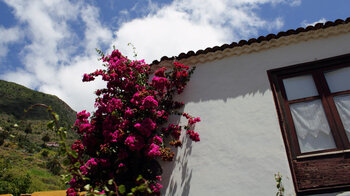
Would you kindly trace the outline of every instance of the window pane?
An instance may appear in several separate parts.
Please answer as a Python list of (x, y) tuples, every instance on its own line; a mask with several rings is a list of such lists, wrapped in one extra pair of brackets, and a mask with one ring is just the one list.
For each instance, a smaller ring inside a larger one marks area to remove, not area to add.
[(346, 90), (350, 90), (350, 67), (345, 67), (347, 68), (336, 69), (338, 70), (329, 71), (324, 73), (326, 79), (331, 92), (337, 92)]
[(312, 101), (290, 104), (291, 113), (298, 138), (300, 149), (302, 153), (328, 149), (337, 148), (336, 147), (329, 125), (322, 105), (321, 100), (314, 100)]
[(305, 76), (300, 76), (291, 78), (283, 79), (283, 81), (285, 88), (288, 100), (293, 100), (301, 98), (309, 97), (318, 95), (318, 92), (315, 86), (314, 80), (313, 79), (311, 75), (303, 75)]
[(350, 141), (350, 95), (342, 95), (334, 97), (334, 101), (336, 105), (338, 111), (342, 122), (346, 132), (348, 138)]

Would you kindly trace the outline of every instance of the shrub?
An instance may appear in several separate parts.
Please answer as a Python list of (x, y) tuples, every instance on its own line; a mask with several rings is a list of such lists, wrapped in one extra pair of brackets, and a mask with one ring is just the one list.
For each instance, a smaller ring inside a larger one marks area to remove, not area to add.
[(52, 158), (47, 162), (46, 166), (48, 170), (49, 169), (51, 173), (55, 175), (59, 175), (62, 169), (61, 165), (59, 161), (59, 158), (56, 156)]
[(45, 143), (50, 141), (50, 136), (47, 134), (46, 134), (41, 138), (44, 143), (45, 145)]
[(33, 143), (24, 136), (22, 135), (18, 135), (17, 138), (18, 146), (26, 150), (27, 152), (32, 153), (33, 153), (39, 150), (37, 145)]
[(49, 154), (49, 151), (47, 149), (43, 149), (41, 153), (41, 156), (45, 158), (47, 158)]
[(12, 169), (5, 171), (0, 179), (0, 193), (3, 194), (7, 194), (9, 193), (15, 195), (19, 195), (23, 193), (27, 193), (27, 191), (29, 188), (31, 184), (31, 178), (29, 174), (25, 173), (17, 168), (12, 168)]
[[(142, 61), (132, 61), (122, 55), (118, 50), (114, 50), (111, 55), (105, 56), (100, 52), (106, 69), (97, 70), (90, 74), (85, 74), (83, 78), (85, 82), (92, 81), (100, 75), (107, 83), (107, 87), (96, 91), (97, 96), (95, 105), (97, 108), (91, 117), (85, 110), (77, 114), (77, 119), (73, 127), (81, 138), (72, 145), (72, 150), (69, 154), (71, 165), (70, 169), (72, 177), (69, 183), (70, 187), (67, 191), (67, 195), (76, 195), (76, 191), (102, 192), (119, 195), (160, 195), (162, 169), (157, 160), (171, 161), (175, 157), (168, 144), (176, 147), (181, 146), (180, 136), (183, 129), (193, 141), (199, 141), (199, 135), (194, 130), (194, 124), (201, 120), (198, 118), (194, 118), (188, 114), (175, 111), (184, 104), (173, 100), (174, 95), (182, 93), (194, 69), (177, 62), (173, 62), (173, 69), (169, 71), (164, 67), (157, 70), (154, 77), (150, 79), (151, 70), (149, 65)], [(181, 115), (188, 119), (188, 125), (183, 127), (176, 124), (168, 124), (169, 115)], [(164, 137), (170, 137), (170, 144), (165, 143)]]

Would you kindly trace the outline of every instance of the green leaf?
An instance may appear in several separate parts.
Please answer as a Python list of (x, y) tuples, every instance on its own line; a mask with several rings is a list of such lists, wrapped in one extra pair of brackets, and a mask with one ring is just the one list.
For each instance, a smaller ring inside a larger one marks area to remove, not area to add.
[(137, 191), (137, 187), (136, 189), (135, 187), (131, 189), (132, 193), (135, 193)]
[(82, 179), (86, 181), (89, 181), (90, 179), (90, 178), (83, 176)]
[(63, 132), (67, 129), (64, 127), (60, 127), (59, 130), (61, 132)]
[(63, 165), (68, 166), (70, 164), (70, 160), (66, 158), (66, 159), (63, 160)]
[(126, 191), (125, 185), (121, 185), (118, 187), (118, 191), (122, 194), (124, 194)]
[(67, 183), (71, 180), (72, 176), (70, 175), (61, 175), (61, 179), (66, 183)]
[(84, 189), (87, 191), (89, 191), (91, 187), (90, 184), (88, 184), (84, 186)]
[(47, 126), (48, 128), (53, 130), (55, 125), (55, 121), (54, 120), (50, 120), (47, 124)]
[(114, 180), (113, 179), (109, 179), (111, 180), (108, 180), (108, 185), (112, 185)]
[(103, 189), (108, 192), (110, 191), (108, 187), (105, 185), (104, 184)]
[(147, 186), (147, 191), (150, 195), (152, 192), (152, 190), (148, 187)]
[(114, 191), (110, 191), (108, 194), (108, 196), (112, 196), (117, 195), (117, 193), (116, 195)]
[(142, 175), (139, 175), (137, 179), (135, 180), (138, 181), (139, 181), (143, 179)]
[(60, 134), (63, 140), (65, 140), (67, 137), (67, 132), (65, 131), (61, 132)]
[(57, 121), (59, 121), (59, 115), (57, 113), (53, 112), (52, 113), (52, 114)]
[(76, 159), (77, 157), (78, 159), (78, 153), (76, 151), (72, 150), (70, 151), (69, 152), (69, 153), (72, 157)]
[(81, 163), (77, 162), (75, 163), (74, 164), (75, 169), (76, 168), (80, 168), (80, 164)]

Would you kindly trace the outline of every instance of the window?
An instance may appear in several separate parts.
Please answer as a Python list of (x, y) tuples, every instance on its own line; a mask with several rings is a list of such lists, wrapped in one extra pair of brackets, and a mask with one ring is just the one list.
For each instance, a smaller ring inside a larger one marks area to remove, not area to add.
[(348, 176), (350, 175), (350, 59), (350, 55), (344, 55), (338, 57), (307, 63), (280, 68), (268, 71), (270, 81), (273, 92), (282, 132), (294, 180), (295, 189), (298, 194), (305, 194), (329, 191), (338, 191), (342, 189), (350, 190), (350, 181)]

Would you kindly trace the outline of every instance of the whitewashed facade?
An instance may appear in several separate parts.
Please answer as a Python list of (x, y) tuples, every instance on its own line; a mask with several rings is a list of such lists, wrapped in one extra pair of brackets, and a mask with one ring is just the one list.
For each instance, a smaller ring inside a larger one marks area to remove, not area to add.
[[(346, 23), (330, 27), (303, 32), (253, 44), (230, 48), (223, 51), (216, 51), (200, 55), (195, 55), (179, 60), (185, 64), (197, 67), (186, 89), (179, 99), (186, 103), (183, 111), (199, 117), (203, 120), (195, 126), (200, 135), (201, 142), (195, 143), (183, 137), (183, 147), (178, 149), (175, 162), (163, 163), (163, 194), (181, 196), (204, 196), (218, 195), (222, 196), (241, 195), (275, 195), (277, 191), (274, 173), (281, 172), (286, 195), (295, 195), (296, 193), (283, 139), (270, 82), (267, 74), (268, 70), (327, 58), (350, 53), (350, 24)], [(161, 61), (159, 66), (167, 66), (170, 61)], [(331, 195), (338, 195), (341, 193), (332, 193)], [(184, 124), (186, 119), (180, 119)]]

